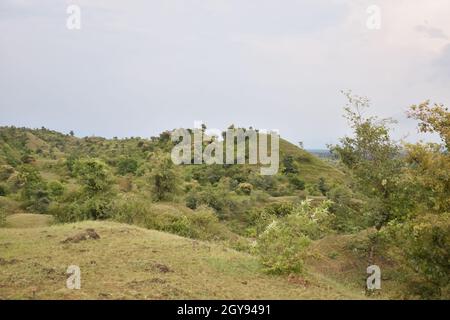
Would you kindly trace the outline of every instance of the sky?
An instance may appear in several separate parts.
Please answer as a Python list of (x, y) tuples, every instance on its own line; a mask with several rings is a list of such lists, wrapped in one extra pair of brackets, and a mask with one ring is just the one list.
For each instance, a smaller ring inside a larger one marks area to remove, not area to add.
[[(271, 130), (276, 129), (291, 142), (303, 141), (306, 148), (322, 148), (350, 132), (341, 111), (347, 102), (340, 90), (348, 90), (371, 99), (370, 115), (395, 118), (398, 122), (393, 133), (394, 138), (415, 141), (428, 137), (417, 134), (416, 123), (404, 116), (408, 106), (428, 100), (450, 106), (450, 1), (446, 0), (303, 0), (127, 0), (0, 0), (0, 124), (39, 128), (43, 126), (66, 133), (73, 130), (77, 136), (154, 136), (165, 130), (181, 127), (193, 127), (195, 121), (202, 121), (210, 128), (225, 129), (230, 125)], [(67, 29), (67, 8), (70, 4), (80, 6), (81, 29)], [(367, 22), (375, 16), (368, 8), (374, 5), (379, 9), (379, 28), (369, 28)]]

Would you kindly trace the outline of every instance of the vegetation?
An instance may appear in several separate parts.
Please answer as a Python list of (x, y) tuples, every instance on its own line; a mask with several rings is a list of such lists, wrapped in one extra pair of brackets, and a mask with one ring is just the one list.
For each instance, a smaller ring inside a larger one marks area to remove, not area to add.
[[(1, 254), (0, 298), (25, 297), (36, 294), (40, 297), (79, 297), (74, 293), (55, 291), (59, 270), (66, 260), (61, 240), (76, 229), (94, 227), (101, 235), (101, 241), (80, 243), (80, 250), (89, 249), (90, 260), (102, 260), (102, 265), (118, 263), (123, 269), (111, 287), (105, 279), (100, 286), (105, 293), (93, 287), (88, 288), (83, 297), (123, 297), (128, 298), (187, 297), (256, 298), (250, 291), (257, 287), (267, 289), (259, 297), (358, 297), (365, 288), (365, 269), (368, 264), (378, 264), (387, 276), (380, 298), (448, 299), (450, 295), (449, 275), (450, 229), (450, 112), (443, 106), (427, 102), (411, 107), (408, 116), (418, 121), (419, 131), (438, 134), (442, 142), (409, 144), (392, 140), (390, 131), (395, 122), (365, 115), (370, 105), (368, 99), (347, 92), (348, 104), (344, 111), (353, 132), (331, 148), (334, 159), (322, 160), (284, 140), (280, 139), (280, 171), (274, 176), (260, 176), (258, 165), (174, 165), (169, 156), (173, 144), (168, 131), (149, 139), (134, 137), (125, 139), (92, 137), (77, 138), (72, 131), (67, 135), (46, 129), (0, 127), (0, 242), (6, 248)], [(167, 271), (164, 277), (155, 271), (150, 280), (144, 276), (155, 259), (175, 270), (181, 270), (187, 259), (193, 259), (192, 268), (182, 277)], [(56, 269), (51, 289), (38, 293), (30, 293), (26, 289), (31, 281), (44, 282), (46, 269)], [(45, 261), (31, 261), (32, 250), (43, 254), (55, 250), (59, 255)], [(199, 289), (199, 282), (212, 281), (207, 293)], [(147, 281), (158, 284), (155, 292), (149, 293)], [(113, 248), (130, 258), (120, 262)], [(21, 275), (27, 286), (10, 280)], [(92, 271), (80, 254), (84, 269)], [(30, 273), (39, 269), (40, 279)], [(100, 270), (105, 276), (111, 269)], [(324, 285), (332, 289), (323, 291)]]

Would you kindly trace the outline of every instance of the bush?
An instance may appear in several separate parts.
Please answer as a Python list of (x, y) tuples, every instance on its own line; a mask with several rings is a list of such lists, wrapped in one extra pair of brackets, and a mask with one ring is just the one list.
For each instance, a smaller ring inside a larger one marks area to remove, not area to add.
[(278, 217), (282, 217), (291, 214), (294, 208), (294, 204), (290, 202), (279, 202), (271, 204), (265, 208), (265, 211), (270, 215), (272, 215)]
[(199, 198), (198, 194), (194, 192), (190, 192), (187, 196), (185, 200), (185, 203), (186, 207), (191, 208), (189, 209), (195, 210), (199, 204)]
[(92, 197), (82, 197), (69, 204), (57, 204), (50, 206), (49, 210), (52, 215), (54, 215), (56, 220), (63, 223), (85, 220), (102, 220), (110, 218), (114, 215), (113, 207), (111, 199), (107, 196), (103, 195)]
[(65, 189), (63, 185), (60, 182), (56, 181), (52, 181), (48, 183), (48, 187), (50, 194), (53, 198), (57, 198), (61, 197), (64, 193)]
[(295, 233), (289, 224), (275, 221), (269, 225), (259, 238), (257, 244), (257, 252), (262, 263), (268, 273), (282, 274), (287, 273), (300, 273), (303, 269), (303, 261), (306, 255), (306, 249), (311, 242), (309, 238), (303, 234)]
[(118, 173), (121, 175), (131, 174), (135, 174), (139, 166), (138, 162), (136, 159), (130, 158), (122, 158), (117, 162)]
[(15, 171), (15, 169), (11, 166), (7, 165), (4, 165), (0, 166), (0, 181), (7, 181)]
[(427, 214), (403, 224), (390, 224), (387, 231), (393, 241), (405, 255), (407, 267), (405, 281), (410, 293), (425, 299), (450, 299), (450, 293), (450, 213), (442, 214)]
[(106, 164), (99, 160), (93, 159), (85, 159), (81, 160), (77, 160), (74, 165), (73, 170), (79, 181), (83, 186), (86, 193), (92, 195), (100, 193), (108, 192), (111, 188), (112, 180), (111, 175)]
[(237, 192), (241, 194), (248, 195), (250, 195), (253, 189), (253, 186), (249, 183), (240, 183), (237, 188)]
[(197, 239), (208, 240), (229, 239), (233, 235), (219, 222), (217, 217), (211, 209), (206, 207), (201, 207), (194, 211), (186, 209), (166, 207), (168, 206), (161, 207), (156, 204), (151, 204), (144, 199), (140, 199), (134, 196), (125, 197), (114, 202), (113, 207), (114, 214), (112, 219), (125, 223), (138, 225), (150, 229), (154, 229), (172, 233), (182, 236)]
[[(325, 202), (317, 207), (312, 207), (310, 201), (304, 201), (297, 205), (288, 206), (289, 210), (281, 210), (277, 215), (267, 210), (264, 210), (266, 216), (262, 215), (261, 218), (265, 218), (265, 222), (272, 217), (272, 221), (259, 236), (257, 243), (257, 250), (259, 257), (267, 272), (282, 274), (280, 273), (302, 272), (303, 260), (306, 255), (306, 249), (312, 240), (319, 239), (326, 235), (329, 231), (328, 227), (332, 218), (328, 211), (329, 202)], [(283, 206), (278, 208), (284, 208)]]
[(6, 225), (6, 212), (4, 212), (0, 207), (0, 227), (2, 227)]
[(301, 180), (298, 176), (294, 175), (290, 175), (289, 177), (289, 181), (291, 185), (293, 185), (296, 190), (305, 190), (305, 181)]
[(172, 159), (166, 158), (158, 160), (156, 166), (152, 168), (152, 169), (148, 177), (148, 179), (151, 189), (153, 197), (155, 201), (168, 200), (177, 192), (178, 188), (178, 177), (173, 167)]
[(9, 193), (9, 189), (7, 185), (3, 183), (0, 183), (0, 196), (5, 196)]

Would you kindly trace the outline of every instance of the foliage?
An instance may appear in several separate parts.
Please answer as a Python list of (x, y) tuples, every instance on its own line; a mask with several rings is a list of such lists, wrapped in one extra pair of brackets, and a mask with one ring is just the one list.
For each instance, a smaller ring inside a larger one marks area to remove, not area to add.
[(282, 172), (285, 174), (296, 174), (299, 172), (295, 164), (294, 158), (292, 155), (288, 155), (284, 157), (282, 163), (283, 163), (283, 167)]
[(300, 204), (292, 206), (290, 212), (285, 214), (279, 215), (277, 219), (273, 213), (268, 215), (274, 219), (272, 221), (258, 237), (257, 246), (257, 251), (263, 265), (269, 273), (280, 273), (301, 272), (303, 268), (303, 261), (306, 256), (306, 249), (312, 240), (320, 239), (328, 233), (331, 224), (332, 216), (328, 210), (330, 203), (326, 201), (322, 203), (317, 207), (313, 207), (310, 201), (302, 201)]
[(196, 211), (182, 210), (169, 210), (172, 208), (161, 207), (156, 204), (150, 206), (147, 201), (133, 196), (128, 196), (114, 201), (113, 208), (114, 213), (113, 218), (118, 221), (141, 226), (146, 228), (159, 230), (174, 233), (183, 236), (198, 239), (209, 240), (230, 239), (231, 233), (218, 221), (217, 217), (211, 209), (206, 207), (199, 207)]
[(281, 274), (286, 273), (299, 273), (303, 271), (303, 261), (306, 256), (306, 249), (309, 245), (311, 241), (307, 236), (301, 233), (296, 233), (293, 227), (286, 223), (282, 223), (275, 221), (273, 221), (260, 236), (257, 243), (257, 251), (262, 264), (264, 265), (266, 271), (269, 273)]
[(331, 147), (332, 152), (338, 156), (341, 161), (351, 172), (357, 181), (359, 190), (371, 200), (371, 208), (369, 208), (374, 225), (379, 229), (391, 220), (405, 213), (397, 208), (399, 201), (398, 191), (401, 190), (398, 186), (403, 164), (401, 160), (399, 146), (391, 140), (388, 125), (391, 121), (385, 119), (381, 120), (375, 117), (363, 117), (363, 111), (370, 106), (368, 99), (354, 95), (346, 93), (349, 103), (345, 109), (345, 116), (354, 132), (354, 137), (343, 137), (340, 144)]
[(450, 114), (449, 110), (443, 104), (438, 104), (430, 105), (430, 101), (426, 101), (418, 105), (413, 105), (410, 109), (408, 115), (410, 117), (420, 121), (419, 124), (419, 130), (422, 132), (434, 132), (439, 134), (447, 149), (450, 150)]
[(121, 175), (131, 174), (135, 174), (137, 172), (139, 165), (137, 160), (133, 158), (128, 157), (124, 157), (119, 160), (117, 164), (118, 173)]
[(15, 171), (14, 167), (7, 165), (4, 165), (0, 166), (0, 181), (4, 181), (8, 180)]
[(289, 175), (289, 181), (291, 185), (293, 185), (296, 190), (305, 190), (305, 181), (301, 179), (296, 175)]
[(450, 299), (450, 213), (443, 214), (426, 214), (402, 224), (392, 223), (386, 232), (395, 246), (404, 253), (405, 259), (403, 265), (406, 276), (404, 280), (408, 288), (407, 296), (418, 296), (425, 299)]
[(52, 198), (57, 198), (61, 197), (64, 193), (65, 189), (63, 185), (60, 182), (56, 181), (52, 181), (48, 183), (48, 186), (49, 192)]
[(253, 189), (253, 186), (249, 183), (240, 183), (237, 188), (238, 193), (241, 193), (246, 195), (250, 195)]
[(7, 185), (4, 183), (0, 183), (0, 196), (5, 196), (9, 193), (9, 189)]
[(179, 179), (174, 169), (173, 163), (168, 157), (162, 157), (158, 159), (157, 158), (155, 166), (152, 169), (147, 178), (150, 184), (153, 198), (157, 201), (166, 200), (170, 199), (178, 190), (178, 181)]
[(74, 167), (74, 172), (78, 179), (80, 183), (83, 187), (85, 192), (90, 195), (94, 195), (102, 193), (107, 192), (111, 189), (112, 177), (110, 173), (106, 164), (100, 160), (87, 158), (89, 159), (82, 159), (75, 162)]

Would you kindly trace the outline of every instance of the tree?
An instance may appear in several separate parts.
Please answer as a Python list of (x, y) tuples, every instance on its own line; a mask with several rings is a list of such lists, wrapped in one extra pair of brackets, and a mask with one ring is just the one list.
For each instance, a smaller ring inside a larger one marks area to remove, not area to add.
[(413, 118), (419, 121), (419, 131), (424, 132), (438, 133), (439, 134), (447, 149), (450, 150), (450, 114), (449, 110), (443, 104), (438, 104), (430, 105), (430, 101), (426, 101), (418, 105), (411, 106), (408, 115), (411, 118)]
[(137, 170), (139, 165), (137, 160), (130, 157), (125, 157), (127, 158), (121, 158), (118, 162), (117, 166), (119, 175), (125, 175), (129, 173), (134, 174), (135, 174)]
[(87, 194), (93, 195), (101, 193), (105, 193), (111, 189), (112, 178), (110, 173), (106, 164), (99, 160), (95, 159), (83, 159), (75, 162), (74, 166), (74, 170), (75, 174), (78, 178), (79, 182), (83, 185), (84, 189)]
[(22, 187), (21, 195), (23, 202), (24, 200), (28, 209), (40, 212), (45, 212), (47, 209), (50, 202), (47, 190), (47, 186), (38, 171), (33, 167), (29, 165), (25, 165), (20, 168), (18, 178), (19, 185)]
[(331, 150), (349, 170), (356, 179), (359, 189), (368, 199), (368, 208), (374, 225), (379, 230), (391, 220), (404, 214), (403, 208), (398, 208), (405, 203), (399, 199), (398, 184), (400, 183), (403, 163), (400, 156), (400, 147), (391, 140), (388, 125), (394, 122), (389, 119), (379, 119), (375, 117), (363, 117), (363, 111), (371, 105), (367, 98), (357, 96), (347, 91), (348, 104), (345, 108), (345, 116), (353, 130), (353, 136), (341, 138), (339, 145), (331, 146)]
[(153, 197), (157, 201), (165, 200), (169, 199), (172, 194), (176, 193), (178, 184), (178, 178), (176, 172), (175, 174), (174, 166), (170, 158), (166, 157), (161, 157), (158, 159), (156, 159), (156, 165), (152, 168), (148, 178), (150, 184)]
[(294, 174), (298, 173), (298, 170), (295, 165), (294, 159), (292, 155), (288, 155), (284, 157), (283, 161), (283, 165), (284, 167), (282, 171), (285, 174)]

